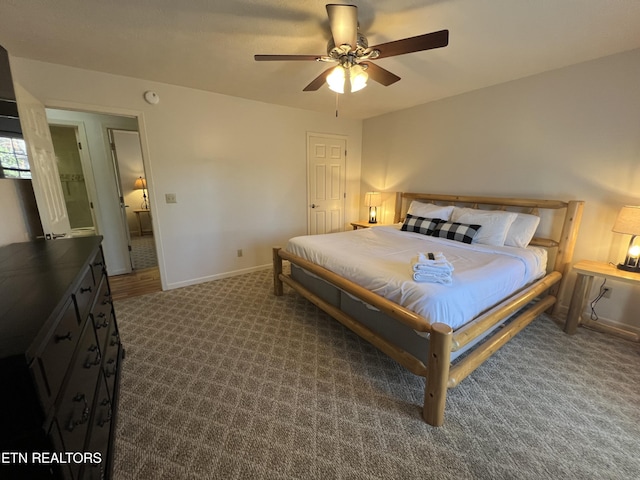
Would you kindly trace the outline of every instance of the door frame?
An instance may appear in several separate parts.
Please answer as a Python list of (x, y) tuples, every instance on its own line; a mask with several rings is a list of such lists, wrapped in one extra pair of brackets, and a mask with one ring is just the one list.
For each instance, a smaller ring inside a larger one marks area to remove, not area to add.
[(311, 213), (309, 209), (311, 186), (310, 187), (311, 174), (309, 150), (311, 137), (317, 137), (332, 138), (342, 140), (345, 142), (345, 167), (342, 172), (340, 181), (343, 194), (343, 198), (341, 199), (342, 219), (341, 231), (344, 231), (346, 223), (346, 186), (348, 154), (348, 141), (349, 137), (345, 135), (314, 132), (307, 131), (306, 134), (306, 188), (306, 198), (307, 224), (307, 234), (310, 234), (311, 230)]
[[(73, 102), (52, 100), (45, 103), (45, 108), (57, 109), (85, 113), (90, 113), (135, 118), (137, 122), (140, 139), (140, 144), (142, 155), (143, 168), (146, 174), (146, 179), (148, 187), (148, 199), (151, 210), (158, 212), (155, 198), (153, 184), (153, 170), (149, 160), (150, 156), (147, 138), (147, 129), (144, 114), (142, 111), (123, 108), (116, 108), (104, 106), (89, 105)], [(162, 252), (162, 243), (161, 228), (159, 223), (158, 214), (151, 216), (152, 228), (154, 232), (154, 239), (158, 263), (159, 273), (163, 290), (167, 289), (165, 264)]]

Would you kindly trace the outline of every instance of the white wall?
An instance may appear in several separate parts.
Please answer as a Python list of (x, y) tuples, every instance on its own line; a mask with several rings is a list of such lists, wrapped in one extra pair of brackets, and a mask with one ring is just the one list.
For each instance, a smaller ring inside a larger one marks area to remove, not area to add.
[[(411, 191), (586, 200), (586, 205), (574, 260), (587, 259), (618, 263), (625, 257), (623, 251), (630, 237), (610, 232), (618, 211), (625, 204), (640, 205), (640, 50), (634, 50), (434, 102), (402, 111), (366, 120), (363, 127), (362, 190)], [(624, 323), (640, 330), (640, 291), (621, 284), (608, 283), (613, 289), (611, 298), (598, 302), (597, 311), (601, 318)]]
[[(306, 132), (314, 132), (344, 135), (348, 137), (346, 224), (358, 218), (360, 200), (359, 183), (362, 136), (362, 122), (174, 86), (78, 69), (19, 58), (11, 58), (13, 77), (48, 107), (61, 108), (67, 107), (101, 112), (138, 115), (151, 202), (163, 287), (173, 288), (259, 267), (270, 263), (272, 245), (282, 245), (291, 236), (306, 233), (307, 218), (306, 193)], [(161, 99), (158, 105), (149, 105), (142, 100), (145, 90), (155, 90)], [(165, 204), (164, 193), (176, 193), (177, 204)], [(244, 257), (236, 257), (237, 249), (243, 249)]]

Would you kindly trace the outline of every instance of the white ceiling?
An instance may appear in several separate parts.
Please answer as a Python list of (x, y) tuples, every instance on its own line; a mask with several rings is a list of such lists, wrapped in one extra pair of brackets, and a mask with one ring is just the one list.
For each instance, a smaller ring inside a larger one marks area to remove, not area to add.
[[(266, 102), (328, 113), (335, 112), (335, 94), (325, 86), (315, 93), (301, 90), (328, 66), (317, 62), (254, 62), (253, 54), (325, 54), (329, 30), (324, 1), (303, 0), (2, 0), (0, 6), (0, 42), (11, 55), (210, 91)], [(372, 82), (361, 92), (339, 96), (340, 117), (365, 118), (623, 51), (640, 48), (640, 0), (357, 0), (360, 26), (371, 46), (442, 29), (450, 30), (450, 43), (444, 48), (377, 60), (377, 64), (403, 78), (388, 88)]]

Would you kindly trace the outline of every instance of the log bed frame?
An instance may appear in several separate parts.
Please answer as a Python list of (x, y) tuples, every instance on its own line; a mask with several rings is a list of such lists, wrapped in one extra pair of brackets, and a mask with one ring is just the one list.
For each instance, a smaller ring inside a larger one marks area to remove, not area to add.
[[(441, 204), (526, 212), (537, 215), (541, 209), (564, 210), (561, 232), (557, 239), (534, 237), (530, 244), (547, 248), (549, 252), (547, 275), (520, 290), (456, 330), (443, 323), (430, 323), (427, 319), (324, 268), (277, 247), (273, 249), (274, 295), (283, 295), (283, 284), (286, 284), (354, 332), (381, 350), (413, 373), (426, 378), (422, 416), (428, 424), (439, 427), (443, 424), (447, 390), (456, 386), (494, 353), (545, 310), (555, 316), (566, 289), (566, 274), (569, 270), (584, 205), (584, 201), (567, 201), (470, 196), (410, 193), (397, 193), (394, 223), (402, 221), (412, 200)], [(429, 333), (429, 350), (426, 364), (369, 328), (297, 281), (289, 274), (282, 273), (284, 259), (368, 304), (416, 331)], [(451, 354), (477, 341), (490, 330), (494, 330), (489, 336), (475, 346), (459, 361), (451, 362)], [(496, 328), (501, 322), (506, 324), (500, 328)]]

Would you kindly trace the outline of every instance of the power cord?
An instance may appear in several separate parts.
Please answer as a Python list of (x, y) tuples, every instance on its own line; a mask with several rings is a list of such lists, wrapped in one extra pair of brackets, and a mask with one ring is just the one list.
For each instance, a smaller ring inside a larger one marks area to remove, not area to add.
[(599, 293), (594, 300), (590, 303), (591, 313), (590, 317), (592, 321), (597, 321), (599, 318), (595, 310), (595, 306), (599, 300), (601, 300), (609, 289), (604, 287), (605, 286), (607, 279), (605, 278), (600, 286), (599, 291)]

